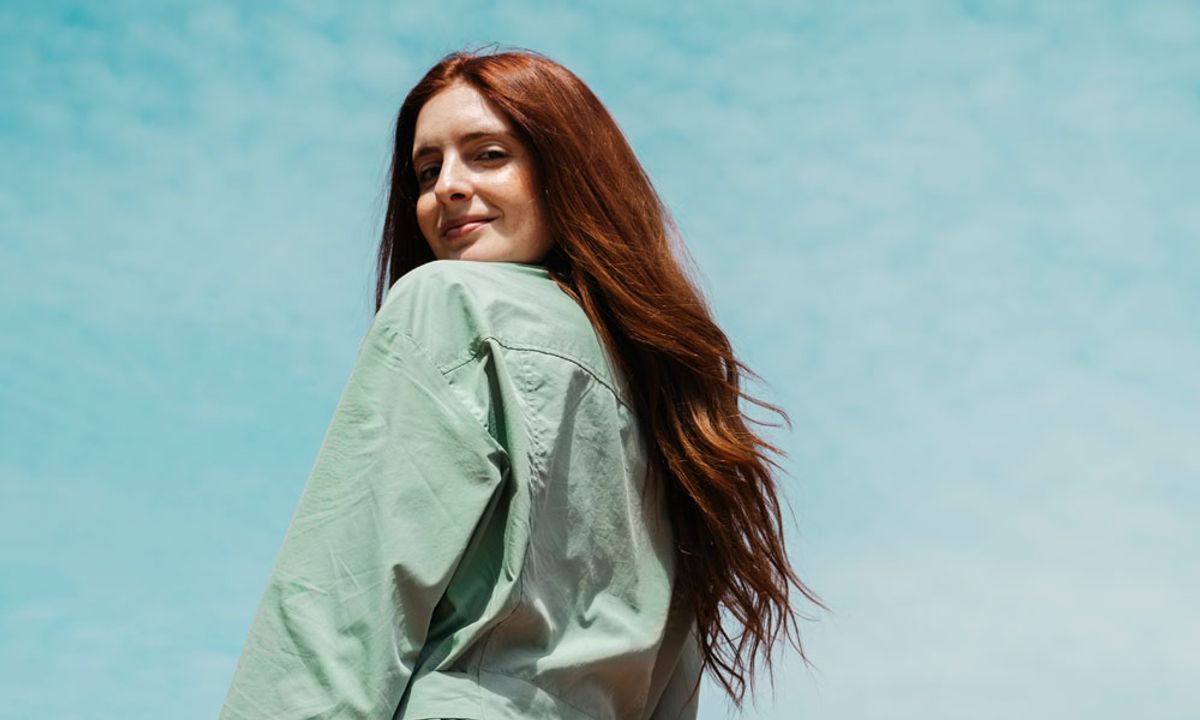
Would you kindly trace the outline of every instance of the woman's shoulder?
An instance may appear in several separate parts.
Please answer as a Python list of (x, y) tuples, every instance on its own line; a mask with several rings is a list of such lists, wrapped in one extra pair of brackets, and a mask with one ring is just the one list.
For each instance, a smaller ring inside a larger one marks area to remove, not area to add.
[(457, 260), (433, 260), (410, 270), (392, 285), (378, 313), (383, 322), (416, 331), (422, 328), (444, 331), (453, 328), (466, 315), (480, 321), (489, 318), (495, 321), (506, 311), (549, 304), (544, 310), (552, 313), (561, 292), (545, 267), (511, 262), (492, 262)]
[(555, 349), (584, 359), (594, 359), (596, 352), (594, 332), (586, 315), (570, 296), (562, 290), (544, 266), (520, 263), (455, 260), (434, 260), (413, 268), (392, 285), (375, 319), (375, 325), (405, 334), (425, 349), (439, 365), (449, 365), (471, 355), (482, 341), (490, 339), (515, 347)]

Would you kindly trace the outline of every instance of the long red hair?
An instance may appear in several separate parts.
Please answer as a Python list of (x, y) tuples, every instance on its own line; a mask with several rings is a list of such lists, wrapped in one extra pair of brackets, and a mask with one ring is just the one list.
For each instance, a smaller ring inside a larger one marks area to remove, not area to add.
[[(417, 226), (415, 205), (419, 188), (410, 161), (417, 114), (430, 97), (455, 82), (469, 82), (506, 116), (531, 153), (556, 246), (543, 262), (559, 285), (580, 303), (628, 383), (652, 462), (663, 481), (677, 547), (676, 600), (695, 612), (703, 662), (740, 709), (748, 672), (752, 692), (757, 657), (761, 652), (771, 673), (773, 647), (781, 629), (804, 659), (790, 588), (821, 608), (829, 609), (797, 578), (786, 553), (772, 454), (784, 454), (749, 428), (749, 423), (766, 425), (743, 414), (740, 399), (777, 413), (791, 427), (783, 409), (748, 395), (741, 387), (744, 376), (760, 379), (735, 356), (728, 338), (714, 321), (711, 309), (680, 263), (686, 252), (672, 218), (615, 121), (592, 91), (568, 69), (534, 51), (458, 52), (447, 55), (426, 73), (404, 100), (397, 117), (390, 189), (378, 258), (376, 310), (392, 284), (411, 269), (435, 258)], [(731, 615), (742, 628), (735, 641), (721, 615)]]

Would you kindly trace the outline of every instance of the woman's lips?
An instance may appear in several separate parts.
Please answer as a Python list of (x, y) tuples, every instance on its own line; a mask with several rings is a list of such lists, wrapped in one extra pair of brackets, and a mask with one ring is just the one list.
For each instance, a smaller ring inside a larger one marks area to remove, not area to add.
[(486, 224), (492, 220), (487, 220), (474, 221), (452, 228), (446, 232), (445, 236), (447, 240), (453, 240), (463, 236)]

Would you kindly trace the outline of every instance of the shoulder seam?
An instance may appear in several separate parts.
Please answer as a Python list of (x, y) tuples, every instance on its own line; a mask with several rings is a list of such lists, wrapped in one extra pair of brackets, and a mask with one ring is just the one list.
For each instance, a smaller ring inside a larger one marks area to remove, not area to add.
[(585, 363), (574, 357), (551, 348), (525, 343), (516, 343), (502, 339), (494, 335), (480, 336), (476, 342), (477, 347), (466, 357), (443, 369), (439, 367), (443, 374), (447, 374), (464, 365), (477, 359), (482, 351), (484, 344), (488, 341), (492, 341), (501, 346), (511, 350), (533, 352), (545, 355), (553, 356), (573, 364), (583, 370), (597, 382), (607, 388), (617, 401), (631, 413), (633, 410), (617, 388), (609, 381)]
[[(394, 337), (402, 337), (412, 344), (420, 353), (426, 362), (444, 378), (448, 371), (442, 369), (436, 362), (425, 345), (404, 330), (389, 324), (382, 324), (380, 330), (386, 337), (389, 333), (392, 339), (387, 343), (393, 346), (389, 353), (395, 352)], [(484, 423), (462, 403), (461, 398), (456, 398), (461, 408), (466, 414), (473, 418), (485, 435), (492, 437)]]

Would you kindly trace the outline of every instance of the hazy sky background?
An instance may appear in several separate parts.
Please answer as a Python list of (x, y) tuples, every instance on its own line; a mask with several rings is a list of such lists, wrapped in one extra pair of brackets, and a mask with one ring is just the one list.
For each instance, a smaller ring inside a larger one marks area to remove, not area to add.
[[(393, 117), (407, 89), (445, 52), (489, 41), (538, 49), (575, 70), (613, 111), (678, 220), (719, 318), (746, 361), (765, 378), (760, 395), (789, 409), (795, 427), (771, 434), (789, 451), (787, 488), (799, 527), (788, 535), (800, 573), (837, 612), (803, 627), (814, 672), (788, 653), (746, 719), (1193, 718), (1200, 702), (1200, 259), (1200, 6), (1192, 2), (620, 3), (101, 3), (0, 3), (0, 528), (0, 717), (201, 720), (216, 716), (276, 553), (372, 313), (372, 275)], [(706, 680), (701, 719), (725, 718), (724, 701)]]

